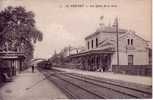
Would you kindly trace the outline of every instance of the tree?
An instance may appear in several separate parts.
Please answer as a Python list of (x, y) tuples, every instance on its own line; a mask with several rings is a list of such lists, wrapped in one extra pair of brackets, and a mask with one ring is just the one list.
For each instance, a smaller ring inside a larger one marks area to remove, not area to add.
[(8, 50), (13, 51), (22, 52), (24, 53), (26, 57), (25, 62), (27, 62), (32, 59), (33, 55), (33, 49), (34, 51), (33, 44), (34, 43), (36, 43), (38, 41), (42, 41), (43, 37), (42, 31), (41, 33), (36, 27), (35, 24), (36, 23), (34, 17), (34, 13), (31, 11), (26, 11), (24, 7), (18, 6), (20, 7), (13, 7), (9, 6), (0, 12), (0, 47), (2, 51), (5, 50), (6, 50), (6, 42), (9, 48), (8, 49)]

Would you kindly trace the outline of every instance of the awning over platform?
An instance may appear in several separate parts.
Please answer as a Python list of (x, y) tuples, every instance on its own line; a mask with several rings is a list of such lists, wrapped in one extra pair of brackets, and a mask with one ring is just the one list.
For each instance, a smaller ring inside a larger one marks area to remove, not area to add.
[(81, 53), (71, 55), (68, 57), (73, 57), (71, 58), (75, 57), (78, 57), (90, 55), (97, 54), (112, 54), (116, 51), (112, 51), (102, 50), (88, 50), (90, 51), (86, 51)]
[(24, 53), (14, 52), (0, 52), (0, 59), (4, 60), (3, 59), (5, 60), (6, 59), (10, 60), (13, 59), (24, 59), (25, 57)]

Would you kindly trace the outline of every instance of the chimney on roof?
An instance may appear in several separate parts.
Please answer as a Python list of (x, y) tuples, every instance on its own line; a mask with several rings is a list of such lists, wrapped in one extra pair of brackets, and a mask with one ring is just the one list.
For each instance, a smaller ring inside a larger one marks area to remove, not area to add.
[(100, 21), (99, 26), (96, 31), (97, 32), (103, 31), (105, 29), (106, 25), (105, 25), (103, 20), (104, 18), (104, 16), (100, 16)]
[(104, 16), (100, 16), (100, 23), (99, 24), (100, 28), (103, 28), (104, 27), (104, 23), (103, 22)]

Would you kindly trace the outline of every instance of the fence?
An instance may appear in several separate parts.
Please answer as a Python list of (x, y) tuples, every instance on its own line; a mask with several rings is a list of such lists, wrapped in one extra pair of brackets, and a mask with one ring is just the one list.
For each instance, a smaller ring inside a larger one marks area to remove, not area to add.
[(118, 65), (113, 65), (112, 67), (112, 71), (116, 73), (120, 73), (124, 74), (135, 75), (148, 76), (152, 76), (152, 65), (122, 65), (116, 66)]

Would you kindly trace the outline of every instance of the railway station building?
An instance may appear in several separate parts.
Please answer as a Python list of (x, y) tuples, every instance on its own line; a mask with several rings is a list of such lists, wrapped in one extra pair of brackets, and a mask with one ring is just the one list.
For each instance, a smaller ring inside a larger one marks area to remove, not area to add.
[[(148, 67), (148, 65), (151, 65), (149, 54), (150, 50), (149, 51), (148, 41), (145, 40), (141, 37), (137, 35), (138, 33), (124, 29), (118, 28), (118, 30), (117, 31), (116, 25), (107, 25), (109, 26), (102, 25), (104, 26), (100, 26), (94, 33), (89, 35), (90, 36), (85, 37), (86, 49), (86, 50), (77, 54), (70, 55), (70, 58), (73, 63), (81, 63), (80, 69), (94, 71), (101, 69), (104, 71), (121, 71), (118, 69), (125, 69), (124, 71), (131, 70), (131, 67), (136, 69), (139, 70), (138, 74), (139, 73), (140, 75), (140, 68), (141, 69), (149, 68)], [(117, 64), (117, 33), (118, 35), (118, 55), (119, 57), (118, 62), (119, 62), (118, 66), (116, 66)], [(149, 71), (150, 71), (151, 66), (150, 68), (146, 70)], [(143, 69), (142, 73), (145, 71)]]
[(23, 53), (21, 48), (17, 47), (17, 49), (11, 50), (8, 45), (8, 42), (5, 42), (4, 45), (1, 45), (0, 50), (0, 80), (6, 81), (6, 80), (11, 78), (16, 75), (16, 73), (21, 71), (23, 70), (25, 66), (23, 66), (24, 61), (25, 57), (24, 53)]

